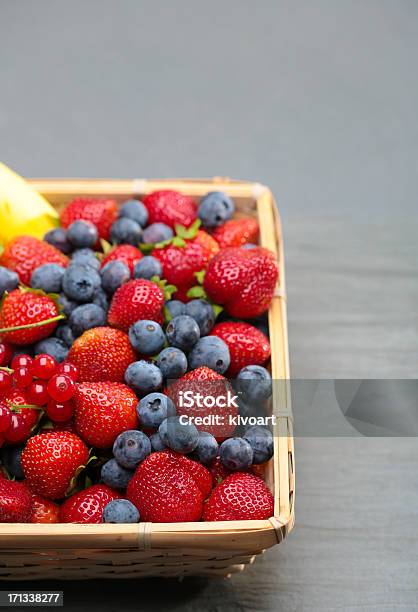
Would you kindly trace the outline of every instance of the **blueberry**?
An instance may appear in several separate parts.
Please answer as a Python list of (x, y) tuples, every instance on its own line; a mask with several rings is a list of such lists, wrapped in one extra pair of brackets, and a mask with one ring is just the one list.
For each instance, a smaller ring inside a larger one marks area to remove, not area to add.
[(162, 268), (161, 264), (158, 259), (152, 256), (145, 256), (135, 264), (134, 269), (134, 278), (150, 279), (155, 276), (162, 277)]
[(153, 452), (157, 452), (165, 450), (167, 448), (165, 444), (163, 442), (158, 432), (156, 432), (150, 436), (150, 440), (152, 449)]
[(257, 245), (252, 243), (247, 243), (243, 245), (242, 244), (242, 248), (248, 250), (249, 250), (253, 249), (257, 247)]
[(72, 246), (68, 239), (66, 230), (62, 228), (56, 228), (47, 232), (44, 236), (44, 241), (50, 244), (65, 254), (70, 254), (72, 250)]
[(271, 432), (267, 427), (261, 426), (252, 426), (247, 429), (243, 437), (250, 445), (253, 451), (253, 464), (262, 464), (269, 460), (273, 455), (273, 436)]
[(159, 390), (161, 388), (163, 380), (162, 374), (159, 368), (155, 365), (142, 360), (131, 363), (125, 372), (125, 380), (126, 384), (139, 394), (144, 394)]
[(19, 277), (17, 273), (5, 267), (0, 266), (0, 296), (4, 294), (5, 291), (10, 292), (17, 288), (19, 284)]
[(67, 323), (63, 323), (58, 325), (55, 331), (55, 336), (66, 344), (67, 347), (71, 347), (75, 339), (75, 337), (71, 328)]
[(180, 378), (182, 376), (186, 373), (188, 366), (186, 355), (179, 349), (174, 347), (167, 347), (160, 352), (156, 361), (156, 365), (160, 368), (164, 378), (168, 380)]
[(78, 306), (78, 302), (69, 299), (65, 294), (66, 293), (60, 293), (58, 298), (58, 302), (61, 308), (63, 313), (65, 314), (67, 318), (71, 315), (72, 311)]
[(101, 270), (102, 288), (109, 294), (113, 294), (119, 287), (130, 279), (130, 271), (127, 265), (123, 262), (118, 260), (108, 262)]
[(81, 302), (89, 302), (93, 297), (96, 291), (101, 286), (101, 280), (99, 274), (90, 266), (78, 264), (71, 264), (65, 271), (63, 278), (63, 289), (66, 295), (71, 299)]
[(148, 211), (142, 202), (132, 199), (133, 200), (128, 200), (121, 204), (119, 212), (119, 216), (128, 218), (138, 223), (141, 227), (145, 227), (148, 221)]
[(178, 416), (170, 416), (161, 423), (158, 432), (164, 444), (173, 450), (180, 453), (190, 453), (197, 448), (199, 437), (199, 433), (194, 424), (190, 423), (183, 424)]
[(253, 451), (249, 442), (242, 438), (230, 438), (224, 441), (220, 446), (220, 459), (222, 463), (227, 469), (235, 471), (240, 471), (248, 469), (252, 465), (253, 459)]
[(173, 318), (168, 324), (166, 329), (166, 333), (168, 341), (172, 346), (179, 348), (183, 350), (188, 350), (192, 348), (200, 338), (200, 330), (195, 320), (191, 317), (187, 315), (180, 315)]
[(21, 463), (21, 456), (24, 446), (6, 446), (2, 448), (1, 455), (1, 461), (3, 465), (10, 477), (15, 478), (19, 480), (24, 479), (24, 475)]
[(205, 300), (201, 299), (193, 299), (185, 305), (185, 314), (192, 317), (197, 323), (199, 327), (201, 337), (209, 334), (215, 323), (215, 314), (212, 305)]
[(208, 228), (214, 228), (224, 224), (227, 220), (231, 219), (235, 209), (234, 201), (224, 192), (216, 191), (208, 193), (201, 201), (198, 210), (198, 216), (202, 223), (203, 227)]
[(93, 247), (96, 243), (98, 239), (98, 231), (95, 225), (89, 221), (77, 220), (70, 224), (67, 230), (67, 237), (71, 244), (76, 248), (86, 248)]
[(52, 356), (57, 362), (61, 362), (65, 360), (67, 356), (68, 352), (68, 348), (65, 343), (61, 340), (57, 338), (53, 337), (49, 337), (36, 343), (34, 349), (34, 354), (48, 354)]
[(47, 293), (57, 293), (61, 292), (63, 276), (65, 272), (65, 268), (57, 264), (51, 263), (42, 265), (35, 269), (32, 274), (30, 284), (32, 288), (44, 290)]
[(151, 453), (151, 444), (149, 439), (143, 432), (136, 430), (127, 430), (118, 435), (113, 444), (113, 454), (118, 464), (125, 468), (133, 470)]
[(160, 393), (151, 393), (142, 398), (137, 405), (137, 413), (139, 421), (142, 427), (146, 429), (157, 429), (163, 421), (169, 416), (173, 416), (177, 413), (173, 402), (167, 395)]
[(241, 369), (236, 378), (235, 384), (238, 391), (243, 394), (244, 400), (248, 403), (255, 403), (268, 400), (272, 393), (272, 380), (270, 374), (264, 367), (256, 365), (250, 365)]
[(170, 300), (165, 303), (165, 307), (166, 307), (171, 316), (171, 318), (173, 318), (177, 316), (186, 314), (186, 310), (185, 306), (187, 306), (182, 302), (178, 300)]
[(130, 244), (136, 246), (141, 242), (142, 234), (142, 227), (135, 221), (126, 217), (121, 217), (112, 224), (110, 232), (111, 242), (118, 244)]
[(171, 239), (174, 235), (173, 230), (167, 225), (163, 223), (153, 223), (144, 229), (143, 233), (142, 238), (143, 243), (150, 244), (158, 243), (167, 240)]
[(96, 254), (92, 249), (88, 248), (82, 248), (77, 250), (73, 252), (71, 263), (74, 264), (79, 264), (86, 265), (91, 267), (97, 271), (100, 269), (100, 262)]
[(126, 489), (127, 486), (134, 473), (134, 470), (129, 470), (121, 466), (117, 463), (116, 459), (112, 458), (101, 466), (101, 480), (107, 485), (114, 488), (121, 489)]
[(101, 287), (96, 290), (96, 291), (93, 296), (92, 303), (95, 304), (100, 307), (101, 307), (106, 313), (109, 307), (109, 301), (107, 296), (103, 289)]
[(114, 499), (106, 505), (103, 511), (102, 519), (104, 523), (119, 524), (123, 524), (138, 523), (140, 519), (140, 515), (138, 510), (129, 500), (123, 499)]
[(204, 464), (210, 464), (216, 457), (218, 453), (218, 444), (214, 436), (207, 432), (199, 432), (199, 437), (197, 446), (195, 452), (199, 461)]
[(191, 369), (195, 369), (201, 366), (206, 366), (222, 375), (227, 370), (230, 364), (230, 355), (228, 347), (224, 341), (216, 336), (206, 336), (199, 339), (192, 349), (188, 357), (189, 366)]
[(159, 352), (163, 347), (165, 343), (165, 335), (160, 325), (154, 321), (148, 320), (139, 320), (130, 327), (128, 332), (130, 343), (135, 350), (144, 355), (153, 355)]
[(95, 304), (89, 303), (91, 304), (83, 304), (77, 307), (72, 313), (69, 320), (70, 325), (74, 335), (79, 336), (91, 328), (104, 326), (106, 323), (106, 314), (103, 309)]

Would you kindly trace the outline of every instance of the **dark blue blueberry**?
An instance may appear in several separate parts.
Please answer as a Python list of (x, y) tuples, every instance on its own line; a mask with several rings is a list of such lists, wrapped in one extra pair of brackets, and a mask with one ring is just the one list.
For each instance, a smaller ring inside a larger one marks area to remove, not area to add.
[(136, 430), (127, 430), (118, 435), (113, 445), (113, 454), (118, 464), (127, 469), (134, 470), (151, 452), (151, 444), (149, 438), (143, 432)]
[(100, 307), (101, 307), (106, 313), (109, 307), (109, 301), (107, 295), (104, 290), (100, 287), (96, 291), (93, 296), (92, 303), (95, 304)]
[(112, 242), (118, 244), (130, 244), (136, 246), (141, 242), (142, 236), (142, 227), (135, 221), (126, 217), (121, 217), (112, 224), (110, 232), (110, 237)]
[(64, 294), (66, 293), (60, 293), (59, 297), (58, 298), (59, 305), (61, 306), (62, 312), (66, 315), (67, 319), (71, 314), (74, 309), (78, 306), (78, 302), (73, 300), (71, 300)]
[(101, 469), (101, 480), (107, 485), (113, 488), (122, 489), (126, 489), (127, 486), (134, 473), (134, 470), (129, 470), (121, 466), (117, 463), (116, 459), (113, 458), (108, 461), (104, 463)]
[(153, 452), (157, 452), (165, 450), (167, 448), (165, 444), (163, 442), (158, 432), (156, 432), (150, 436), (150, 440), (152, 449)]
[(162, 268), (161, 264), (158, 259), (152, 256), (145, 256), (135, 264), (134, 269), (134, 278), (150, 279), (155, 276), (162, 277)]
[(230, 355), (228, 347), (224, 341), (216, 336), (206, 336), (199, 339), (192, 349), (188, 357), (188, 361), (190, 369), (195, 369), (201, 366), (206, 366), (215, 371), (221, 374), (225, 373), (230, 364)]
[(132, 347), (142, 355), (154, 355), (162, 349), (165, 343), (165, 335), (160, 325), (154, 321), (150, 320), (140, 320), (133, 324), (129, 329), (128, 335)]
[(195, 452), (199, 461), (204, 464), (210, 464), (216, 457), (218, 453), (218, 444), (214, 436), (207, 432), (199, 432), (199, 437), (197, 446)]
[(138, 223), (141, 227), (145, 227), (148, 221), (148, 213), (147, 209), (142, 202), (132, 199), (128, 200), (121, 204), (119, 211), (119, 216), (128, 218)]
[(167, 395), (155, 392), (147, 395), (140, 400), (137, 406), (137, 413), (140, 424), (144, 429), (157, 429), (164, 420), (169, 416), (173, 416), (177, 413), (173, 402)]
[(236, 388), (243, 396), (244, 401), (249, 404), (265, 401), (272, 395), (272, 381), (271, 376), (267, 370), (264, 367), (256, 365), (251, 365), (243, 368), (238, 374), (235, 383)]
[(208, 193), (200, 202), (198, 210), (198, 216), (202, 223), (203, 227), (208, 228), (214, 228), (223, 224), (228, 220), (232, 218), (235, 208), (234, 202), (226, 193), (219, 191), (214, 191)]
[(153, 223), (144, 229), (142, 237), (142, 242), (148, 244), (152, 244), (162, 242), (171, 239), (174, 235), (173, 230), (167, 225), (163, 223)]
[(249, 250), (253, 249), (257, 247), (257, 245), (252, 243), (247, 243), (243, 245), (242, 244), (242, 248), (248, 250)]
[(98, 231), (95, 225), (89, 221), (77, 220), (71, 223), (67, 229), (67, 237), (71, 244), (76, 248), (89, 248), (94, 246), (98, 240)]
[(101, 270), (102, 287), (106, 293), (113, 294), (119, 287), (130, 279), (130, 271), (127, 265), (123, 262), (118, 260), (108, 262)]
[(65, 271), (63, 278), (63, 289), (65, 293), (70, 299), (82, 302), (89, 302), (93, 297), (96, 291), (101, 285), (101, 279), (99, 274), (91, 267), (87, 265), (77, 264), (71, 264)]
[(220, 459), (222, 463), (227, 469), (235, 471), (242, 471), (247, 469), (253, 464), (253, 451), (251, 445), (245, 439), (236, 437), (238, 438), (230, 438), (224, 441), (220, 446)]
[(213, 327), (215, 322), (215, 314), (212, 305), (205, 300), (201, 299), (195, 299), (185, 304), (185, 314), (192, 317), (197, 323), (199, 327), (201, 337), (209, 334)]
[(53, 337), (49, 337), (36, 343), (34, 347), (34, 351), (35, 355), (40, 354), (48, 354), (52, 356), (57, 362), (61, 362), (65, 360), (68, 354), (68, 348), (66, 344), (61, 340), (57, 338)]
[(166, 328), (166, 333), (168, 341), (171, 345), (186, 351), (192, 348), (200, 338), (200, 333), (199, 326), (193, 318), (187, 315), (180, 315), (173, 318), (168, 324)]
[(65, 254), (70, 254), (72, 250), (72, 246), (67, 237), (67, 232), (62, 228), (56, 228), (46, 233), (43, 240), (50, 244)]
[(103, 511), (103, 523), (120, 524), (138, 523), (140, 520), (140, 515), (138, 510), (129, 500), (123, 499), (116, 499), (109, 502), (105, 507)]
[(195, 450), (198, 444), (199, 438), (199, 432), (193, 423), (182, 423), (182, 417), (174, 416), (170, 416), (161, 423), (158, 432), (164, 444), (176, 452), (186, 454)]
[(160, 368), (164, 378), (168, 380), (180, 378), (182, 376), (186, 373), (188, 366), (187, 357), (180, 349), (173, 347), (167, 347), (160, 352), (156, 361), (156, 365)]
[(19, 284), (19, 277), (17, 273), (5, 267), (0, 266), (0, 296), (2, 296), (5, 291), (10, 292), (17, 288)]
[(79, 264), (86, 265), (91, 267), (97, 271), (100, 269), (100, 261), (96, 255), (95, 251), (89, 248), (82, 248), (77, 250), (73, 252), (71, 263), (74, 264)]
[(10, 477), (20, 480), (24, 479), (24, 475), (21, 463), (21, 456), (24, 446), (4, 446), (1, 451), (1, 461), (3, 465)]
[(270, 430), (266, 427), (257, 425), (248, 428), (245, 432), (243, 438), (251, 445), (253, 452), (253, 464), (262, 464), (269, 460), (273, 455), (273, 436)]
[(178, 300), (170, 300), (165, 303), (165, 307), (166, 307), (171, 316), (171, 318), (173, 318), (177, 316), (186, 314), (186, 310), (185, 306), (187, 306), (182, 302)]
[(125, 372), (125, 380), (126, 384), (139, 394), (144, 394), (159, 390), (161, 388), (163, 381), (163, 377), (159, 368), (155, 365), (142, 360), (131, 363)]
[(71, 347), (75, 339), (75, 337), (71, 328), (67, 323), (63, 323), (58, 325), (55, 331), (55, 336), (66, 344), (67, 347)]
[(31, 276), (30, 287), (37, 289), (41, 289), (48, 293), (57, 293), (61, 292), (63, 276), (65, 272), (65, 268), (57, 264), (51, 263), (49, 264), (45, 264), (40, 266), (34, 270)]
[(106, 314), (103, 309), (95, 304), (92, 303), (88, 304), (83, 304), (77, 307), (72, 313), (69, 319), (69, 323), (74, 335), (77, 337), (81, 335), (86, 331), (95, 327), (100, 327), (106, 325)]

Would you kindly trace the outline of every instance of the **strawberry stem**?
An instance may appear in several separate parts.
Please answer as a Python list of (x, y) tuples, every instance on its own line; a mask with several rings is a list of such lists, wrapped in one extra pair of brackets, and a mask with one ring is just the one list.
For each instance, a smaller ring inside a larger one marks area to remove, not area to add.
[(13, 327), (0, 328), (0, 334), (16, 331), (24, 329), (29, 329), (39, 327), (61, 320), (65, 318), (65, 314), (61, 314), (54, 317), (41, 321), (34, 323), (21, 325)]
[(4, 367), (0, 367), (0, 371), (4, 371), (9, 373), (13, 373), (14, 371), (14, 370), (8, 367), (2, 366)]

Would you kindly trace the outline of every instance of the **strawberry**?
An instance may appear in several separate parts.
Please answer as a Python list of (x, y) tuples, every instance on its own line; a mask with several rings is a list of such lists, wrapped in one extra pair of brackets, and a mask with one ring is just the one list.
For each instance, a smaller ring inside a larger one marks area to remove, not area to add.
[(235, 376), (244, 367), (248, 365), (262, 365), (270, 356), (270, 344), (268, 338), (259, 330), (250, 324), (243, 322), (226, 322), (217, 324), (212, 330), (210, 334), (220, 338), (226, 343), (229, 349), (231, 360), (230, 365), (227, 372), (229, 376)]
[(32, 493), (32, 497), (33, 511), (31, 519), (31, 523), (56, 523), (60, 522), (60, 508), (58, 504), (52, 501), (34, 493)]
[(134, 392), (124, 384), (107, 382), (78, 383), (74, 398), (75, 406), (75, 422), (78, 433), (87, 443), (98, 448), (108, 448), (112, 446), (114, 441), (119, 434), (124, 431), (137, 428), (138, 422), (136, 407), (138, 400)]
[(100, 237), (108, 241), (111, 226), (118, 216), (117, 204), (115, 200), (109, 199), (82, 198), (80, 197), (73, 200), (64, 207), (60, 214), (62, 226), (66, 229), (73, 221), (81, 219), (92, 222), (97, 228)]
[(53, 246), (32, 236), (18, 236), (8, 243), (0, 257), (0, 265), (15, 271), (19, 276), (21, 283), (29, 285), (32, 273), (37, 267), (47, 263), (55, 263), (67, 268), (69, 261), (66, 256)]
[(124, 244), (113, 247), (108, 253), (106, 253), (102, 261), (101, 265), (102, 269), (108, 262), (116, 260), (121, 261), (129, 267), (131, 274), (133, 274), (135, 265), (143, 256), (140, 250), (135, 247), (135, 246), (127, 244)]
[(273, 254), (268, 249), (257, 247), (247, 250), (236, 247), (223, 249), (210, 260), (204, 280), (204, 287), (210, 299), (217, 304), (222, 304), (231, 316), (239, 318), (253, 318), (267, 311), (271, 303), (278, 277), (278, 266)]
[(157, 222), (161, 222), (173, 228), (178, 224), (188, 227), (197, 219), (197, 204), (191, 197), (172, 190), (160, 190), (151, 193), (142, 200), (148, 211), (149, 215), (149, 224)]
[(45, 433), (41, 433), (30, 438), (22, 452), (21, 460), (23, 471), (29, 487), (38, 494), (50, 499), (60, 499), (65, 495), (79, 472), (88, 462), (89, 454), (87, 447), (79, 437), (72, 433), (65, 431), (53, 431)]
[[(13, 410), (11, 427), (3, 433), (5, 440), (10, 443), (14, 443), (21, 442), (29, 437), (32, 429), (38, 421), (39, 415), (39, 409), (23, 408), (19, 409), (19, 406), (30, 405), (30, 402), (25, 391), (17, 388), (12, 388), (4, 397), (2, 401), (10, 408)], [(16, 425), (20, 426), (20, 431), (18, 434), (18, 438), (16, 440)]]
[(262, 479), (249, 473), (237, 472), (226, 478), (214, 488), (204, 509), (204, 520), (209, 521), (252, 520), (260, 520), (267, 519), (273, 516), (274, 508), (274, 500), (271, 493)]
[(259, 235), (259, 226), (257, 220), (251, 217), (247, 217), (239, 219), (233, 219), (228, 221), (219, 227), (215, 229), (212, 235), (219, 244), (220, 248), (233, 247), (239, 247), (249, 243), (256, 243)]
[(233, 473), (225, 467), (222, 463), (218, 455), (208, 467), (212, 477), (212, 483), (213, 487), (219, 484), (228, 476)]
[(26, 484), (14, 481), (10, 481), (0, 474), (0, 523), (27, 523), (31, 521), (32, 511), (32, 496)]
[(204, 500), (208, 497), (212, 489), (212, 476), (209, 470), (200, 463), (180, 454), (174, 452), (170, 450), (162, 451), (168, 454), (172, 460), (174, 469), (180, 468), (188, 472), (193, 478), (202, 494)]
[(124, 374), (129, 364), (136, 360), (136, 354), (132, 348), (127, 334), (119, 330), (108, 327), (98, 327), (85, 331), (73, 344), (68, 355), (68, 360), (78, 368), (78, 382), (98, 382), (102, 381), (123, 382)]
[(115, 490), (103, 484), (95, 484), (79, 492), (74, 494), (63, 502), (60, 511), (60, 522), (67, 523), (97, 524), (102, 523), (102, 514), (104, 509), (109, 502), (116, 499), (120, 499), (121, 495)]
[(137, 321), (147, 319), (162, 324), (163, 320), (164, 293), (156, 284), (150, 281), (142, 279), (138, 279), (129, 281), (120, 287), (115, 293), (111, 302), (108, 314), (108, 324), (127, 332), (130, 326)]
[(129, 483), (127, 489), (127, 497), (139, 510), (142, 521), (160, 522), (187, 522), (200, 520), (203, 508), (203, 496), (192, 474), (187, 470), (174, 463), (172, 456), (165, 452), (154, 452), (141, 463)]

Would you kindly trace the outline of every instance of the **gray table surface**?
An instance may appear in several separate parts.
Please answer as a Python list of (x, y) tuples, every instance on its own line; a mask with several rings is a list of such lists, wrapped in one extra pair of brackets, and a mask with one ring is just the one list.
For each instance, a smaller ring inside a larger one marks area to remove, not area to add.
[[(0, 21), (1, 53), (0, 141), (2, 159), (26, 176), (201, 176), (226, 175), (263, 181), (275, 190), (284, 221), (289, 299), (289, 327), (292, 373), (295, 378), (415, 378), (418, 372), (418, 261), (417, 168), (418, 150), (416, 65), (418, 57), (418, 4), (413, 0), (269, 1), (230, 0), (157, 2), (140, 0), (73, 2), (2, 0)], [(188, 580), (75, 583), (64, 584), (66, 609), (137, 610), (418, 610), (418, 452), (415, 438), (305, 437), (296, 438), (297, 486), (295, 530), (283, 544), (269, 551), (244, 573), (225, 581)]]

